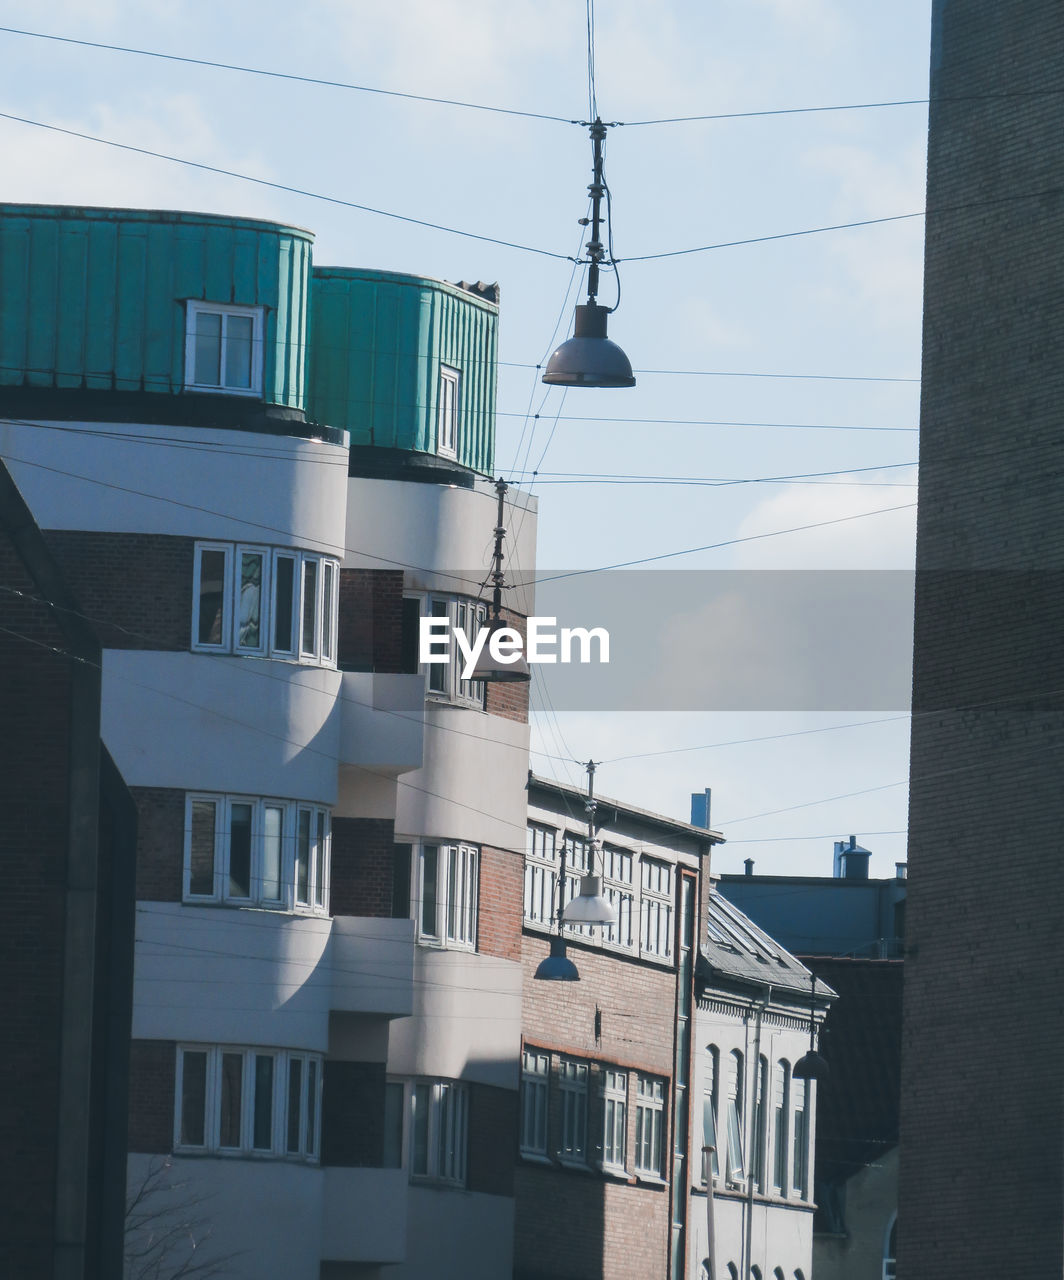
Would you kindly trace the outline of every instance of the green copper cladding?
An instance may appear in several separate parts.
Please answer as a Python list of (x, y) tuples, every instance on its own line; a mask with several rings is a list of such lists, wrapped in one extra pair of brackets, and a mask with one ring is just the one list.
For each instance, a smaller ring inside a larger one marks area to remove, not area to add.
[(0, 386), (146, 392), (173, 395), (184, 392), (186, 303), (190, 300), (264, 308), (263, 403), (298, 411), (305, 409), (306, 317), (312, 233), (263, 221), (186, 212), (0, 204)]
[(436, 456), (441, 365), (460, 372), (455, 462), (488, 476), (493, 472), (498, 306), (481, 293), (439, 281), (392, 272), (315, 266), (311, 280), (311, 324), (307, 411), (313, 420), (350, 431), (352, 446), (374, 446)]

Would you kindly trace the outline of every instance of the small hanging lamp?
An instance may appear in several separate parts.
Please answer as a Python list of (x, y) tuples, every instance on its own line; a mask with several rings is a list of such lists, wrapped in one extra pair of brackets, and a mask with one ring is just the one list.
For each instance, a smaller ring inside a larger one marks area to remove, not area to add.
[(814, 1049), (815, 1026), (815, 1003), (816, 975), (811, 973), (810, 1046), (808, 1052), (793, 1066), (792, 1077), (801, 1080), (822, 1081), (830, 1075), (830, 1069), (827, 1060)]
[(556, 981), (579, 981), (579, 973), (574, 963), (567, 956), (564, 938), (557, 934), (550, 936), (550, 954), (541, 961), (534, 974), (535, 980)]
[(503, 521), (504, 515), (504, 497), (508, 487), (505, 481), (500, 478), (495, 484), (498, 502), (492, 577), (493, 585), (493, 599), (491, 616), (487, 624), (487, 636), (474, 666), (471, 679), (492, 682), (528, 682), (531, 677), (527, 662), (520, 650), (505, 660), (491, 652), (494, 637), (509, 626), (501, 615), (501, 593), (505, 584), (502, 563), (503, 559), (502, 544), (506, 531)]
[(598, 117), (589, 125), (593, 152), (593, 180), (588, 189), (591, 196), (592, 217), (581, 221), (582, 225), (591, 225), (591, 235), (585, 250), (589, 264), (587, 302), (576, 307), (574, 336), (561, 344), (550, 356), (542, 381), (547, 384), (568, 387), (630, 387), (635, 385), (632, 367), (623, 350), (607, 338), (607, 317), (612, 309), (597, 303), (600, 265), (607, 256), (601, 237), (602, 224), (601, 205), (603, 196), (608, 194), (603, 173), (603, 147), (607, 126)]
[(580, 893), (567, 904), (562, 913), (562, 919), (569, 923), (595, 925), (611, 925), (617, 922), (617, 913), (602, 893), (602, 876), (595, 872), (597, 857), (601, 850), (601, 842), (596, 838), (594, 817), (596, 808), (593, 791), (593, 782), (596, 765), (594, 761), (588, 761), (586, 767), (588, 774), (588, 793), (585, 807), (588, 814), (588, 836), (589, 872), (580, 879)]

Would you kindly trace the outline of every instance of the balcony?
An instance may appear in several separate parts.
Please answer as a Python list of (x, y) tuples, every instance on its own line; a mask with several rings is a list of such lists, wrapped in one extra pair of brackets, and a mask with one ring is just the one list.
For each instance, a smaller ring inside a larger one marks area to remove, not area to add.
[(408, 1200), (408, 1177), (405, 1171), (392, 1169), (328, 1167), (324, 1169), (324, 1194), (321, 1254), (323, 1261), (338, 1262), (395, 1263), (405, 1261)]
[(352, 672), (346, 672), (342, 675), (340, 765), (357, 766), (394, 776), (420, 767), (422, 763), (425, 689), (423, 676)]
[(330, 1005), (331, 1011), (374, 1015), (392, 1018), (410, 1016), (414, 1003), (414, 922), (410, 920), (369, 917), (341, 917), (333, 919), (330, 958), (332, 974), (332, 991)]

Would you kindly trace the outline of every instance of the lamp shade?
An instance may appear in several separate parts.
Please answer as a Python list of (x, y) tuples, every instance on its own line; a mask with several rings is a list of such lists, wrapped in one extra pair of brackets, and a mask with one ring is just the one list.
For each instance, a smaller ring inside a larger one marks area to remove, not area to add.
[(581, 878), (579, 895), (570, 901), (563, 911), (562, 916), (566, 922), (573, 923), (599, 925), (614, 924), (617, 920), (616, 912), (609, 902), (602, 894), (602, 878), (597, 875), (586, 875)]
[(567, 958), (564, 939), (554, 934), (550, 939), (550, 953), (539, 965), (534, 975), (535, 980), (554, 981), (579, 981), (579, 973), (574, 963)]
[(826, 1079), (830, 1074), (830, 1067), (825, 1058), (814, 1050), (810, 1049), (793, 1067), (792, 1076), (796, 1079), (818, 1081)]
[(560, 345), (550, 356), (542, 381), (547, 384), (569, 387), (632, 387), (635, 382), (630, 362), (622, 349), (606, 337), (609, 309), (592, 303), (576, 306), (574, 336)]
[(530, 670), (522, 652), (516, 654), (513, 661), (503, 662), (493, 656), (490, 650), (492, 635), (508, 626), (502, 618), (498, 617), (493, 619), (488, 625), (488, 636), (474, 666), (471, 679), (492, 682), (528, 682), (530, 678)]

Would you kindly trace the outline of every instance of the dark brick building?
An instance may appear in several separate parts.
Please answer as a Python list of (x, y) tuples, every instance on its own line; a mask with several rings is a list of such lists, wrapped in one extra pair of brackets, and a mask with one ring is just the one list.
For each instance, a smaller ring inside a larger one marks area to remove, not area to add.
[(1060, 749), (1064, 742), (1064, 487), (1061, 471), (1064, 381), (1064, 7), (1056, 0), (937, 0), (934, 7), (927, 209), (921, 479), (918, 530), (907, 941), (902, 1081), (898, 1275), (910, 1280), (1013, 1275), (1060, 1276), (1064, 1262), (1064, 1090), (1064, 980), (1064, 869), (1055, 854), (1064, 817)]

